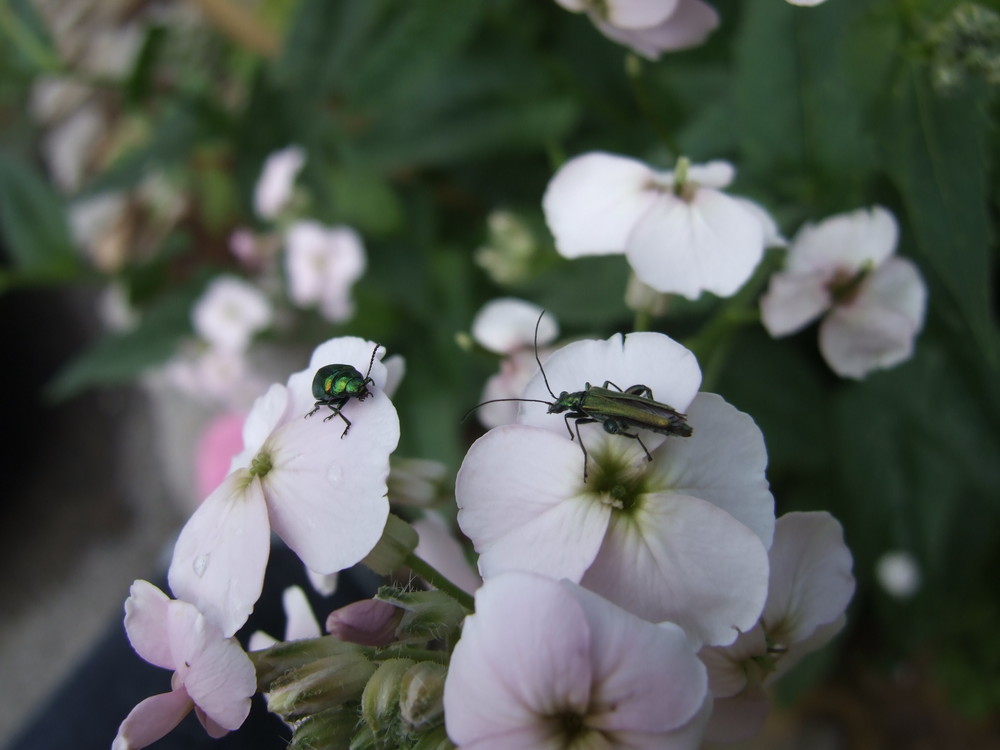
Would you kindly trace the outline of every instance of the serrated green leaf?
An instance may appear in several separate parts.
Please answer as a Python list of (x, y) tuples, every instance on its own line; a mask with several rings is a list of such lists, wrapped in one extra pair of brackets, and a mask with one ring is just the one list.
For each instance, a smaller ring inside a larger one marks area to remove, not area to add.
[(0, 232), (18, 274), (23, 279), (49, 280), (71, 277), (79, 266), (66, 218), (63, 200), (48, 184), (40, 173), (18, 159), (0, 154)]

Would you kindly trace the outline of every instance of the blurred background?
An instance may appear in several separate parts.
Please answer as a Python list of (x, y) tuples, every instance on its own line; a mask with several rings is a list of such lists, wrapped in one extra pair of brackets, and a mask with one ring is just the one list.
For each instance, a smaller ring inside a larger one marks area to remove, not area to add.
[[(625, 298), (630, 269), (620, 255), (569, 261), (556, 254), (540, 208), (545, 186), (563, 160), (592, 149), (621, 153), (669, 170), (681, 153), (697, 162), (726, 158), (738, 168), (732, 191), (764, 204), (789, 238), (806, 222), (881, 203), (902, 225), (899, 253), (916, 261), (930, 289), (926, 323), (911, 361), (856, 382), (836, 378), (817, 352), (815, 328), (776, 342), (752, 319), (731, 326), (733, 304), (751, 305), (781, 257), (772, 255), (738, 298), (656, 298), (638, 305), (649, 326), (689, 344), (700, 357), (705, 385), (754, 417), (764, 432), (778, 511), (829, 509), (844, 525), (859, 585), (842, 635), (778, 683), (778, 703), (760, 748), (1000, 748), (1000, 351), (997, 321), (997, 88), (1000, 83), (1000, 17), (997, 0), (832, 0), (816, 8), (796, 8), (780, 0), (718, 0), (721, 24), (702, 46), (648, 60), (600, 35), (588, 18), (546, 0), (0, 0), (0, 429), (3, 500), (0, 521), (0, 746), (31, 714), (120, 610), (132, 579), (161, 573), (175, 533), (230, 455), (241, 415), (266, 386), (305, 366), (317, 342), (348, 333), (379, 341), (407, 362), (396, 400), (402, 423), (401, 456), (429, 460), (431, 484), (444, 489), (481, 426), (463, 418), (501, 362), (468, 335), (476, 312), (489, 299), (511, 295), (541, 304), (561, 322), (563, 339), (631, 330), (638, 308)], [(295, 286), (296, 268), (286, 247), (301, 223), (356, 232), (331, 256), (308, 256), (319, 270), (350, 256), (355, 271), (330, 281), (340, 297)], [(269, 166), (290, 175), (282, 204), (271, 210), (258, 191)], [(232, 281), (227, 299), (208, 309), (220, 279)]]

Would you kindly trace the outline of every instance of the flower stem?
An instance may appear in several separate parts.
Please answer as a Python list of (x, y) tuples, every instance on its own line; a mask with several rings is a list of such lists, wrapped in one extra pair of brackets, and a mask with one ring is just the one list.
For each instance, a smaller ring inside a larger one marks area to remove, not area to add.
[(469, 611), (474, 611), (474, 600), (472, 596), (461, 589), (429, 564), (412, 552), (406, 559), (404, 564), (430, 584), (441, 591), (445, 592), (458, 602), (462, 607)]

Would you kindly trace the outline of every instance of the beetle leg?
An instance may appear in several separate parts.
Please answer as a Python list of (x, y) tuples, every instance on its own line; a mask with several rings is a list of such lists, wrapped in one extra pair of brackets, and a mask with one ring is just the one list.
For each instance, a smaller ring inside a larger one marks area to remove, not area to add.
[(620, 392), (628, 392), (622, 390), (619, 386), (610, 380), (606, 380), (604, 383), (603, 388), (606, 389), (610, 386), (612, 386)]
[(624, 391), (627, 394), (647, 398), (651, 400), (655, 400), (652, 391), (647, 385), (637, 384), (631, 386)]
[(584, 482), (586, 482), (588, 477), (588, 468), (589, 458), (588, 453), (579, 431), (580, 424), (588, 424), (597, 422), (598, 420), (587, 417), (579, 416), (575, 418), (574, 425), (576, 433), (576, 438), (582, 450), (584, 458)]
[(326, 404), (333, 413), (324, 418), (324, 422), (328, 421), (336, 417), (340, 417), (344, 422), (346, 426), (341, 436), (341, 440), (347, 434), (352, 424), (342, 412), (341, 410), (344, 404), (332, 405), (334, 404)]
[(324, 402), (316, 401), (313, 409), (305, 415), (306, 418), (310, 417), (324, 405)]

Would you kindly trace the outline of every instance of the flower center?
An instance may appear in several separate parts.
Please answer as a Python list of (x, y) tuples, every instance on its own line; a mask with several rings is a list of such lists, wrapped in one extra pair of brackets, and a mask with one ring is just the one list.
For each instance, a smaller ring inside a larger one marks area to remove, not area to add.
[(874, 269), (874, 263), (869, 259), (855, 272), (839, 271), (827, 285), (827, 289), (834, 304), (838, 306), (849, 305), (855, 300), (864, 282)]
[(249, 470), (251, 476), (256, 476), (262, 478), (273, 468), (271, 458), (269, 454), (261, 451), (252, 459)]
[[(587, 488), (600, 502), (625, 513), (631, 512), (640, 497), (649, 490), (645, 469), (637, 466), (629, 453), (622, 453), (614, 450), (614, 440), (609, 440), (590, 454), (591, 462)], [(646, 464), (644, 455), (641, 463)]]

